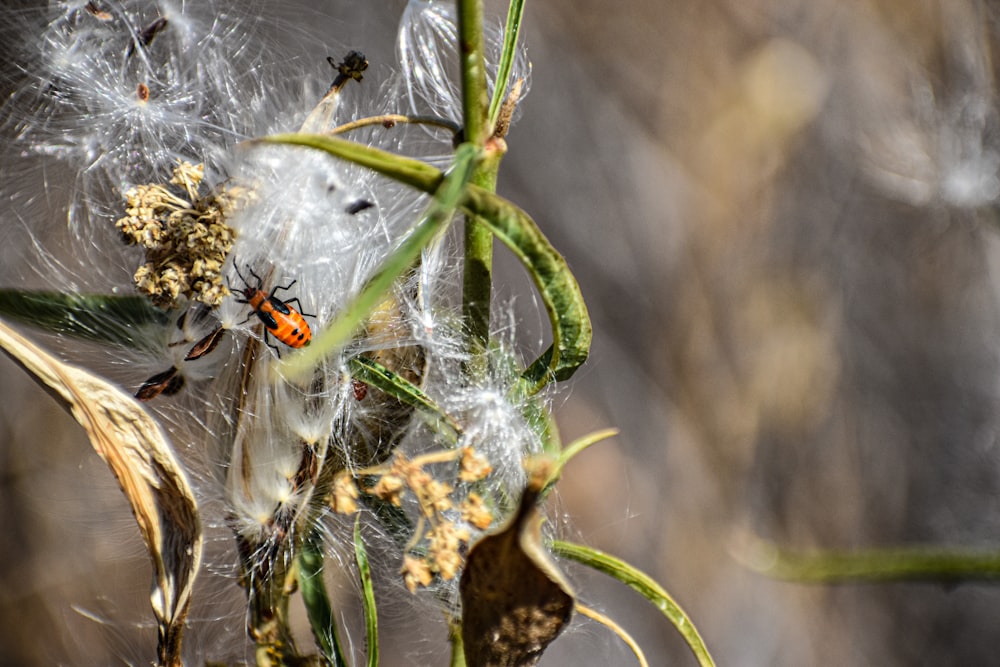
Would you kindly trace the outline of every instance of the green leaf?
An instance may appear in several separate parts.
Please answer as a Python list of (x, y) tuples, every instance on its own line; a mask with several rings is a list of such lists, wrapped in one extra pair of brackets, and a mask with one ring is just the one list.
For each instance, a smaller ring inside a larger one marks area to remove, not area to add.
[(568, 462), (577, 455), (594, 444), (619, 434), (618, 429), (611, 428), (593, 432), (574, 441), (559, 451), (549, 452), (556, 456), (556, 461), (544, 486), (546, 491), (551, 489), (561, 477), (563, 469)]
[(615, 428), (611, 428), (590, 433), (574, 441), (565, 447), (560, 454), (555, 470), (553, 471), (555, 476), (560, 475), (563, 468), (569, 461), (582, 451), (599, 442), (618, 435), (619, 430)]
[(516, 49), (524, 6), (524, 0), (512, 0), (509, 6), (507, 19), (504, 31), (504, 42), (499, 62), (496, 80), (488, 115), (490, 128), (495, 128), (499, 115), (502, 103), (508, 86), (510, 74), (516, 55)]
[(310, 346), (288, 357), (281, 365), (281, 369), (290, 377), (306, 377), (325, 358), (344, 345), (364, 323), (372, 311), (382, 300), (384, 295), (401, 275), (412, 267), (423, 249), (445, 228), (452, 218), (470, 178), (478, 151), (470, 145), (464, 144), (458, 148), (452, 168), (436, 190), (422, 220), (385, 261), (379, 270), (330, 326), (316, 335)]
[(354, 535), (354, 544), (356, 558), (359, 570), (360, 582), (362, 586), (363, 610), (365, 622), (368, 654), (367, 655), (367, 667), (378, 667), (379, 656), (377, 611), (372, 582), (371, 569), (361, 534), (359, 517), (355, 520)]
[(608, 575), (631, 587), (661, 610), (673, 624), (685, 640), (702, 667), (714, 667), (714, 663), (700, 635), (688, 616), (660, 585), (647, 575), (621, 560), (598, 550), (567, 542), (557, 540), (551, 545), (555, 554), (571, 559)]
[(53, 333), (63, 334), (92, 341), (120, 346), (134, 347), (143, 345), (148, 335), (146, 328), (150, 326), (166, 326), (171, 318), (167, 313), (152, 306), (146, 298), (139, 296), (87, 295), (42, 291), (30, 291), (10, 289), (0, 289), (0, 313), (25, 324)]
[(313, 634), (325, 659), (335, 667), (348, 667), (342, 651), (332, 608), (327, 592), (323, 576), (323, 539), (320, 530), (312, 529), (307, 536), (298, 555), (299, 570), (298, 575), (299, 587)]
[(307, 147), (323, 151), (333, 156), (370, 169), (378, 173), (427, 193), (433, 193), (440, 185), (445, 175), (438, 169), (424, 162), (326, 134), (287, 133), (272, 135), (252, 140), (247, 143), (254, 144), (259, 143), (293, 145)]
[(348, 360), (353, 377), (390, 395), (402, 402), (423, 412), (431, 418), (434, 424), (446, 426), (449, 430), (452, 441), (457, 439), (462, 430), (458, 423), (418, 387), (398, 374), (375, 361), (364, 357), (355, 357)]
[[(569, 378), (588, 356), (593, 331), (581, 291), (565, 260), (555, 249), (530, 217), (524, 211), (497, 195), (474, 185), (467, 185), (461, 205), (467, 212), (477, 216), (523, 263), (541, 293), (553, 331), (553, 345), (529, 366), (524, 375), (530, 392), (537, 391), (552, 378), (563, 380)], [(293, 144), (314, 148), (370, 168), (384, 175), (426, 192), (434, 192), (441, 182), (442, 174), (435, 168), (419, 161), (325, 135), (284, 134), (261, 138), (260, 142)]]

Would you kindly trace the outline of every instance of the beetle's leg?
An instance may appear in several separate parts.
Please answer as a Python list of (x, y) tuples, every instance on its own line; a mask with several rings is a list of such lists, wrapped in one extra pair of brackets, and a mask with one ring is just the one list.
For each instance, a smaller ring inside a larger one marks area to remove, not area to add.
[(263, 338), (266, 345), (275, 351), (279, 359), (281, 358), (281, 353), (279, 348), (275, 345), (269, 342), (269, 338), (270, 334), (268, 329), (264, 327), (264, 336)]
[(315, 318), (317, 315), (305, 313), (298, 298), (294, 298), (283, 301), (283, 303), (287, 305), (292, 303), (296, 303), (296, 309), (301, 315)]
[[(287, 290), (297, 283), (297, 279), (290, 282), (287, 286), (282, 286), (278, 285), (273, 288), (269, 296), (273, 297), (278, 290)], [(289, 303), (286, 300), (285, 303)]]

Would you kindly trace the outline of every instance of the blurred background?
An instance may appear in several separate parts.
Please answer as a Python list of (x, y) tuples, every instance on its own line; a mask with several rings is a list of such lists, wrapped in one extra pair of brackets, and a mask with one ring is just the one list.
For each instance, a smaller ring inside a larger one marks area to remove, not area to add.
[[(994, 211), (1000, 191), (1000, 140), (994, 66), (1000, 8), (994, 3), (959, 0), (623, 0), (613, 5), (588, 0), (528, 2), (525, 24), (533, 81), (501, 172), (501, 192), (528, 211), (567, 258), (582, 286), (596, 328), (592, 357), (560, 397), (556, 412), (566, 442), (599, 428), (618, 426), (621, 435), (588, 450), (567, 468), (557, 508), (571, 517), (563, 533), (627, 559), (655, 577), (690, 614), (720, 666), (992, 664), (1000, 652), (1000, 591), (983, 584), (800, 585), (769, 580), (742, 567), (732, 556), (747, 529), (789, 547), (847, 549), (908, 544), (996, 546), (1000, 515), (998, 232)], [(147, 623), (149, 568), (130, 514), (113, 480), (73, 423), (9, 361), (0, 358), (0, 507), (5, 518), (0, 536), (0, 664), (115, 664), (151, 655), (154, 628)], [(583, 601), (608, 613), (635, 636), (654, 664), (694, 665), (694, 660), (667, 621), (642, 598), (603, 578), (566, 566)], [(331, 34), (331, 43), (364, 50), (373, 63), (392, 63), (396, 23), (404, 2), (381, 3), (374, 9), (341, 2), (310, 15), (311, 29)], [(579, 619), (542, 660), (542, 665), (629, 665), (633, 659), (603, 628)], [(500, 251), (500, 293), (528, 294), (528, 284), (515, 261)], [(31, 237), (5, 235), (5, 279)], [(206, 617), (234, 602), (239, 591), (221, 588), (198, 612)], [(291, 5), (261, 8), (290, 23), (301, 20), (302, 9)], [(427, 664), (428, 652), (408, 654), (405, 648), (387, 664)]]

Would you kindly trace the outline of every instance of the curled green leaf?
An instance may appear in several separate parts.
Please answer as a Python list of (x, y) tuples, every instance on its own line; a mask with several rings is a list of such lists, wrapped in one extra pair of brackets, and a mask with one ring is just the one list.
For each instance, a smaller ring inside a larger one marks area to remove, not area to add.
[[(530, 217), (520, 208), (493, 193), (473, 185), (467, 185), (460, 203), (462, 208), (474, 215), (508, 246), (526, 267), (541, 295), (551, 322), (553, 345), (530, 365), (524, 373), (526, 388), (529, 392), (537, 391), (551, 379), (567, 380), (588, 357), (592, 336), (592, 326), (580, 288), (565, 260), (555, 249)], [(426, 192), (436, 192), (444, 175), (433, 167), (419, 161), (326, 135), (284, 134), (261, 138), (258, 142), (301, 145), (324, 151), (355, 163)]]
[(558, 452), (558, 456), (545, 484), (546, 489), (551, 488), (559, 479), (566, 464), (579, 453), (593, 445), (604, 440), (615, 436), (619, 433), (618, 429), (611, 428), (593, 432), (574, 441)]
[(547, 383), (549, 374), (556, 380), (567, 380), (588, 357), (592, 336), (592, 328), (589, 316), (581, 291), (564, 258), (555, 249), (530, 217), (522, 210), (505, 199), (475, 186), (470, 186), (463, 207), (478, 216), (491, 230), (524, 264), (540, 292), (550, 318), (553, 334), (553, 346), (526, 369), (523, 375), (533, 391)]

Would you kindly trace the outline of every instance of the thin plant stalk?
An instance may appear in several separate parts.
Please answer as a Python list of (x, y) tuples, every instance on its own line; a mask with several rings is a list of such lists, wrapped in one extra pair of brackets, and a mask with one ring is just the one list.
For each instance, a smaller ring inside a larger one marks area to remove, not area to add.
[[(489, 345), (491, 288), (492, 282), (493, 248), (494, 237), (491, 231), (478, 216), (467, 214), (464, 232), (465, 256), (463, 279), (463, 318), (468, 339), (469, 351), (473, 353), (473, 361), (466, 365), (466, 370), (474, 376), (480, 375), (487, 370), (475, 361), (483, 359), (483, 354)], [(472, 177), (472, 183), (494, 193), (496, 187), (496, 168), (485, 172), (479, 171)]]
[[(484, 148), (491, 132), (487, 112), (488, 102), (483, 40), (483, 4), (481, 0), (460, 0), (457, 7), (464, 131), (466, 140), (479, 148)], [(490, 309), (493, 255), (493, 236), (489, 229), (473, 216), (467, 214), (464, 233), (463, 317), (469, 349), (475, 359), (488, 348), (489, 341)], [(472, 175), (472, 182), (491, 191), (495, 191), (495, 168), (484, 171), (482, 167)], [(478, 376), (486, 369), (466, 365), (466, 375)]]
[(462, 92), (462, 105), (465, 140), (480, 148), (484, 146), (490, 134), (487, 115), (488, 100), (484, 53), (483, 26), (484, 16), (482, 0), (459, 0), (457, 7), (457, 16)]
[(464, 643), (462, 637), (462, 631), (460, 619), (456, 619), (449, 623), (449, 640), (452, 646), (449, 667), (466, 667), (466, 662), (464, 648)]

